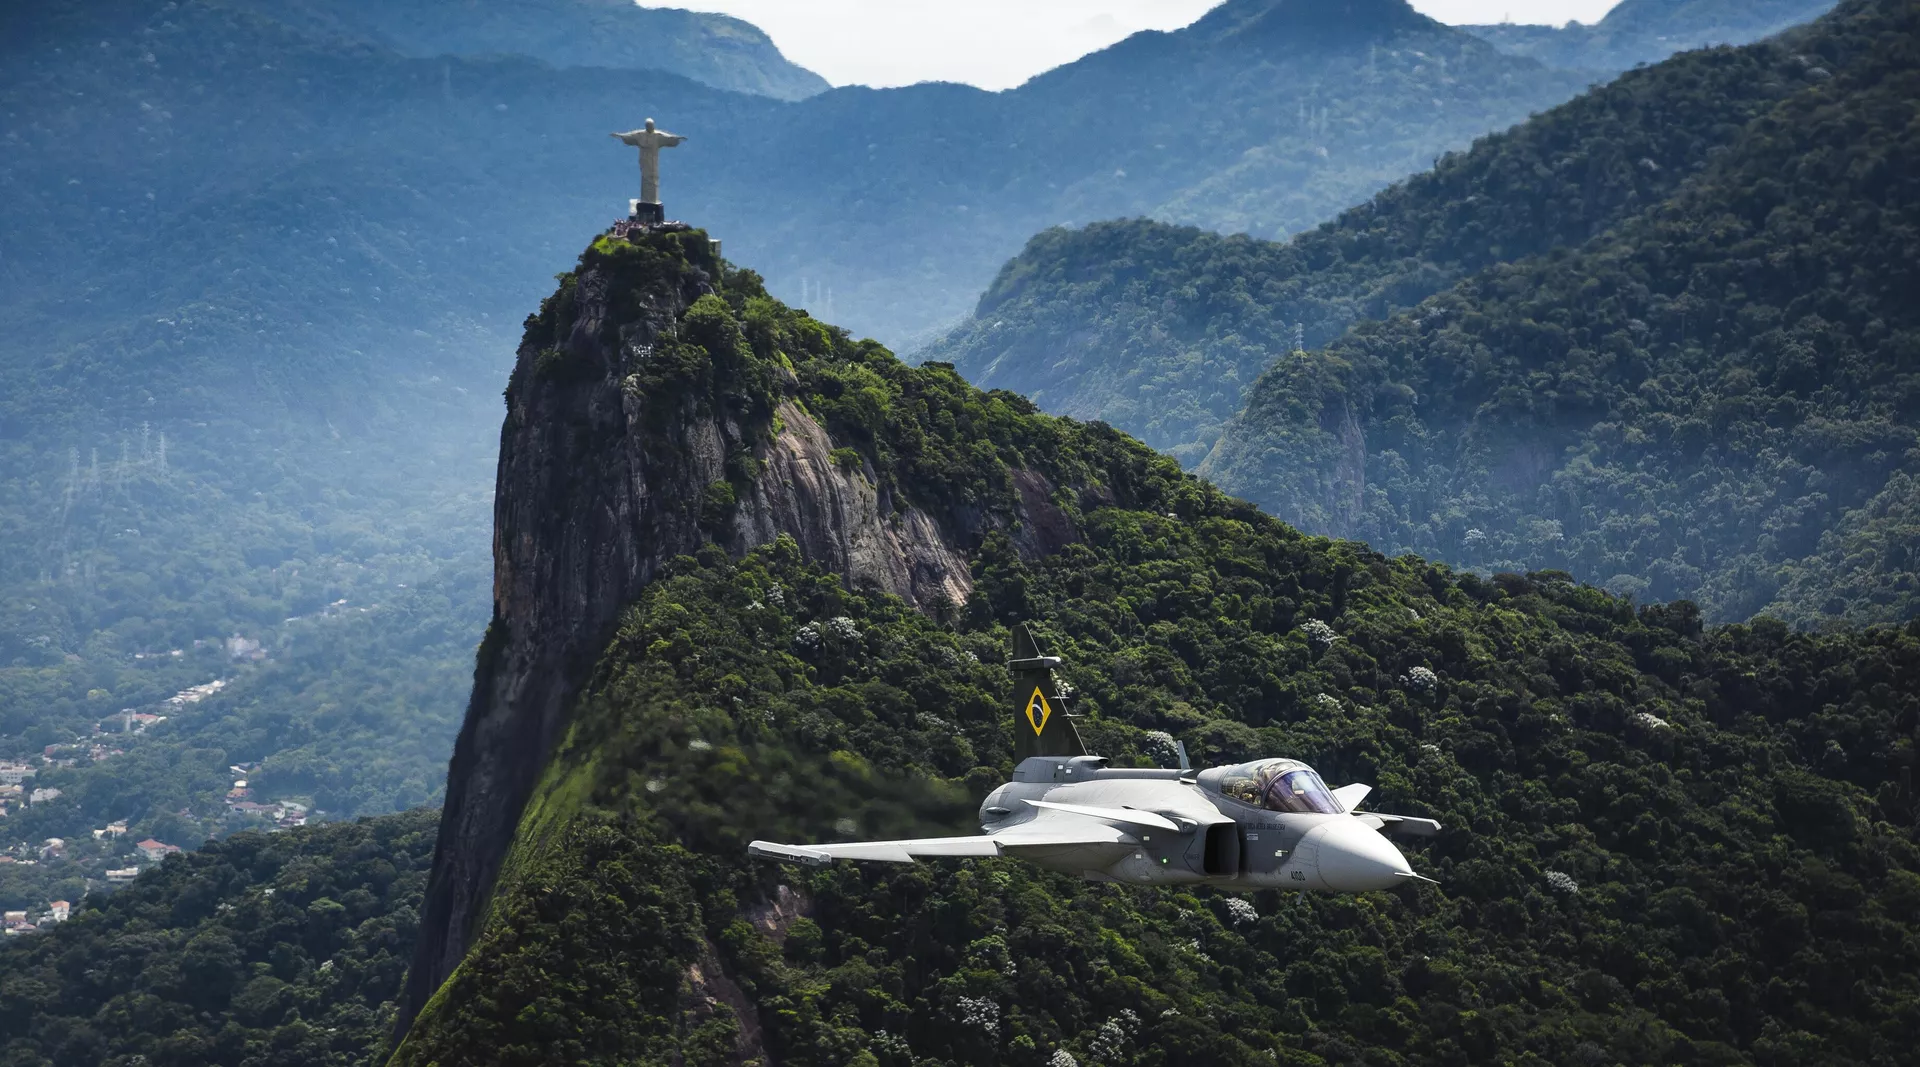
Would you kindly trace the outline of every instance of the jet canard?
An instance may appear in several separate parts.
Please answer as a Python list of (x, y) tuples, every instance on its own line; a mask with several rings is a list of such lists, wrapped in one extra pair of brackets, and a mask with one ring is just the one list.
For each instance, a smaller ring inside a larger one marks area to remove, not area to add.
[(805, 845), (752, 842), (750, 856), (819, 866), (841, 859), (910, 863), (926, 857), (1009, 856), (1090, 880), (1361, 892), (1421, 879), (1387, 835), (1432, 836), (1441, 828), (1434, 820), (1358, 810), (1371, 787), (1360, 783), (1329, 789), (1311, 766), (1293, 759), (1273, 758), (1193, 771), (1182, 753), (1180, 769), (1113, 768), (1086, 750), (1052, 676), (1061, 659), (1042, 654), (1029, 629), (1015, 628), (1013, 657), (1016, 767), (1011, 781), (990, 792), (979, 811), (983, 833), (973, 836)]

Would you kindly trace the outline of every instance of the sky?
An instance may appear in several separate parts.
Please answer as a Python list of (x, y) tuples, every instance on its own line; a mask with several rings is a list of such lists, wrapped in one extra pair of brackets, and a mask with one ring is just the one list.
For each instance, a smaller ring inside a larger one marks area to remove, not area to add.
[[(1221, 0), (683, 0), (663, 4), (650, 0), (642, 6), (675, 6), (735, 15), (766, 30), (789, 59), (822, 75), (834, 85), (896, 86), (931, 80), (955, 81), (1001, 90), (1144, 29), (1170, 30), (1189, 24)], [(1414, 7), (1441, 21), (1451, 23), (1597, 21), (1618, 0), (1411, 0)]]

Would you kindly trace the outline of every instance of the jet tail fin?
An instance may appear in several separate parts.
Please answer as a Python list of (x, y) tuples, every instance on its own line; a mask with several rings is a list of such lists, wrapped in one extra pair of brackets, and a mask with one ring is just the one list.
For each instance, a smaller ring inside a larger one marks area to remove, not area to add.
[(1089, 754), (1069, 717), (1053, 676), (1053, 669), (1061, 663), (1060, 658), (1043, 654), (1036, 639), (1027, 625), (1022, 622), (1013, 628), (1013, 657), (1008, 666), (1014, 677), (1012, 700), (1016, 711), (1014, 754), (1015, 765), (1032, 756), (1083, 756)]

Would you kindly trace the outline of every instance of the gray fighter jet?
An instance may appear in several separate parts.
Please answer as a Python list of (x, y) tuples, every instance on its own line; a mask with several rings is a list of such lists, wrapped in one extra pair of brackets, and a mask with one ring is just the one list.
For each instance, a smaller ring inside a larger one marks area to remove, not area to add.
[(1043, 654), (1026, 626), (1016, 627), (1014, 657), (1017, 763), (1012, 780), (991, 792), (980, 809), (982, 835), (800, 846), (757, 841), (749, 845), (750, 856), (819, 866), (840, 859), (911, 863), (923, 858), (1010, 856), (1091, 880), (1154, 884), (1200, 883), (1239, 887), (1352, 892), (1386, 889), (1410, 880), (1433, 881), (1416, 873), (1387, 835), (1432, 836), (1441, 828), (1434, 820), (1357, 810), (1371, 786), (1356, 783), (1330, 790), (1311, 767), (1293, 759), (1273, 758), (1197, 771), (1189, 769), (1182, 745), (1179, 769), (1110, 768), (1104, 758), (1088, 754), (1052, 676), (1061, 659)]

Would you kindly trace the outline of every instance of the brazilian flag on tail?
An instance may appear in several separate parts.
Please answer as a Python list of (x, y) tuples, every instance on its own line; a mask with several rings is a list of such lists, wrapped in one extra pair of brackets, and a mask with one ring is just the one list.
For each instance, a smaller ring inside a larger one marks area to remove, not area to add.
[(1059, 657), (1044, 655), (1029, 627), (1023, 623), (1013, 627), (1013, 657), (1008, 666), (1014, 677), (1012, 699), (1016, 712), (1014, 726), (1014, 764), (1033, 756), (1080, 756), (1089, 754), (1066, 711), (1064, 699), (1057, 688), (1052, 670), (1062, 662)]

